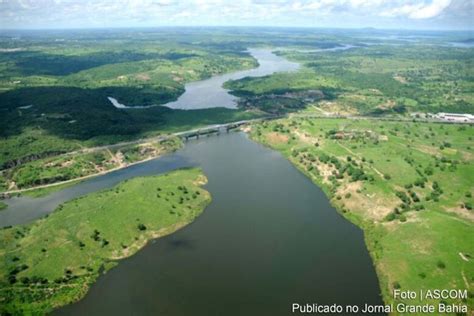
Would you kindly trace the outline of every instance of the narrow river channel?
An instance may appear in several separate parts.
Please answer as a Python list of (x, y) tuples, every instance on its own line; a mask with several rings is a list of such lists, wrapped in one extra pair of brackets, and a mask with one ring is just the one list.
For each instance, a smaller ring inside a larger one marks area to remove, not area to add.
[[(187, 83), (185, 86), (185, 92), (175, 101), (164, 104), (162, 105), (175, 109), (180, 109), (187, 110), (220, 107), (232, 108), (233, 109), (237, 108), (237, 102), (238, 98), (228, 93), (230, 91), (222, 87), (226, 81), (241, 79), (245, 77), (259, 77), (269, 75), (278, 72), (289, 72), (297, 70), (300, 66), (298, 63), (290, 61), (273, 53), (271, 49), (257, 48), (249, 48), (248, 53), (257, 60), (259, 64), (256, 68), (219, 75), (214, 76), (208, 79)], [(136, 106), (132, 107), (122, 104), (113, 97), (109, 97), (110, 102), (116, 107), (121, 109), (130, 108), (145, 108), (151, 106)]]

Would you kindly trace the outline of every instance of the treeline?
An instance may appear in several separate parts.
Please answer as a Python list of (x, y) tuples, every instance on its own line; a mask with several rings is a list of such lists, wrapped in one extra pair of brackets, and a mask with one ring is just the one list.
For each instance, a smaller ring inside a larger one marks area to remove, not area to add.
[(14, 63), (15, 67), (11, 72), (26, 76), (37, 75), (45, 75), (62, 76), (78, 72), (87, 69), (109, 64), (155, 59), (166, 59), (175, 60), (181, 58), (196, 56), (194, 54), (190, 54), (174, 52), (166, 53), (144, 53), (126, 50), (117, 52), (109, 51), (99, 52), (90, 54), (70, 55), (60, 55), (47, 53), (39, 51), (24, 51), (7, 53), (2, 55), (2, 61)]

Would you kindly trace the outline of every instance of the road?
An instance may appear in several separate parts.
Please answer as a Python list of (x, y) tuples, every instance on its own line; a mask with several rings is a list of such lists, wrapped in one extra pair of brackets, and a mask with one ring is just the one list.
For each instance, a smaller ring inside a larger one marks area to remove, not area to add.
[[(369, 120), (378, 120), (404, 122), (412, 122), (413, 118), (378, 117), (364, 116), (323, 115), (299, 113), (293, 113), (291, 114), (270, 116), (254, 119), (231, 122), (223, 124), (216, 124), (205, 126), (200, 128), (147, 138), (140, 139), (108, 145), (86, 148), (58, 155), (57, 157), (74, 155), (121, 148), (128, 146), (162, 141), (176, 137), (183, 137), (187, 135), (205, 134), (208, 131), (247, 124), (262, 121), (283, 118), (287, 117), (292, 118), (313, 118), (336, 119)], [(83, 180), (118, 170), (129, 166), (147, 161), (157, 157), (152, 157), (134, 163), (121, 166), (94, 174), (59, 182), (32, 187), (30, 188), (6, 191), (0, 193), (2, 196), (21, 193), (38, 189), (52, 187)], [(417, 122), (441, 123), (462, 124), (470, 124), (472, 123), (443, 121), (434, 119), (416, 119)]]
[[(271, 117), (265, 117), (263, 118), (245, 120), (221, 124), (214, 124), (190, 130), (152, 137), (108, 145), (86, 148), (66, 153), (56, 156), (57, 157), (72, 156), (80, 154), (91, 153), (107, 150), (121, 148), (133, 145), (137, 145), (147, 143), (159, 142), (176, 137), (182, 137), (186, 135), (206, 134), (204, 132), (219, 129), (224, 129), (229, 127), (238, 126), (269, 119)], [(121, 166), (89, 175), (63, 181), (41, 185), (29, 188), (5, 191), (0, 193), (0, 196), (6, 196), (34, 190), (53, 187), (88, 179), (94, 177), (105, 174), (153, 159), (158, 157), (151, 157), (143, 160)]]

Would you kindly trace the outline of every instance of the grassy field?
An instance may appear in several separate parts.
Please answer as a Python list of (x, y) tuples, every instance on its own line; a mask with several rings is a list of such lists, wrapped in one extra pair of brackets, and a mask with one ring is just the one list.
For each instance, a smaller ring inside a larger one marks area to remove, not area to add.
[(474, 307), (474, 219), (473, 203), (474, 163), (474, 130), (473, 126), (410, 122), (392, 122), (372, 120), (334, 119), (321, 119), (295, 117), (253, 125), (251, 132), (252, 138), (281, 152), (294, 164), (324, 190), (335, 207), (347, 218), (364, 229), (366, 242), (376, 268), (385, 303), (401, 303), (393, 298), (393, 289), (411, 290), (430, 289), (464, 289), (470, 292), (468, 300), (443, 300), (447, 303), (467, 304), (471, 311)]
[(65, 203), (45, 218), (28, 225), (4, 229), (0, 231), (0, 314), (24, 315), (29, 314), (43, 314), (53, 309), (80, 299), (85, 295), (89, 287), (98, 277), (103, 268), (106, 271), (116, 265), (118, 260), (132, 255), (144, 246), (149, 240), (169, 234), (190, 223), (200, 214), (211, 199), (209, 193), (201, 188), (207, 179), (199, 169), (185, 169), (158, 176), (136, 178), (122, 182), (113, 188), (91, 194)]
[[(427, 40), (414, 43), (405, 43), (401, 46), (390, 43), (381, 43), (369, 46), (361, 43), (354, 43), (355, 47), (347, 50), (333, 51), (298, 50), (298, 48), (288, 48), (277, 53), (304, 66), (297, 73), (282, 73), (259, 78), (248, 78), (227, 82), (226, 86), (233, 94), (243, 97), (240, 103), (242, 107), (256, 107), (279, 113), (302, 108), (308, 104), (316, 104), (331, 112), (368, 115), (401, 114), (412, 112), (447, 112), (474, 113), (473, 85), (472, 78), (474, 74), (472, 63), (474, 52), (473, 48), (461, 48), (444, 45), (434, 45)], [(270, 102), (263, 101), (270, 98)]]

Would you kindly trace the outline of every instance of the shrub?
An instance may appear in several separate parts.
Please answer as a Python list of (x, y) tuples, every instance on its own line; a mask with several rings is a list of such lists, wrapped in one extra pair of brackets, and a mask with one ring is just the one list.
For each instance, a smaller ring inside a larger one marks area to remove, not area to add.
[(417, 179), (414, 183), (414, 185), (419, 187), (424, 188), (425, 186), (426, 179), (422, 178)]
[(94, 232), (91, 236), (92, 239), (96, 241), (99, 241), (100, 239), (100, 232), (98, 230), (94, 230)]
[(437, 265), (437, 267), (441, 269), (445, 269), (446, 267), (445, 263), (443, 261), (439, 260), (436, 265)]
[(424, 169), (426, 170), (424, 170), (426, 175), (433, 175), (434, 171), (432, 167), (430, 166), (429, 166)]
[(425, 209), (424, 205), (420, 204), (415, 206), (415, 210), (418, 211)]
[(143, 231), (147, 229), (147, 228), (144, 224), (140, 223), (141, 224), (137, 224), (139, 225), (137, 226), (140, 231)]
[(391, 176), (387, 174), (384, 174), (384, 179), (386, 180), (390, 180), (391, 178)]
[(393, 213), (389, 213), (385, 218), (386, 221), (391, 221), (395, 220), (396, 216), (395, 213), (391, 212)]
[(409, 204), (410, 203), (410, 199), (406, 193), (402, 191), (397, 191), (396, 194), (396, 196), (406, 204)]
[(21, 281), (24, 285), (28, 285), (30, 282), (29, 278), (27, 277), (23, 277), (22, 276)]
[(14, 275), (9, 275), (8, 278), (8, 282), (11, 284), (13, 284), (17, 282), (16, 276)]

